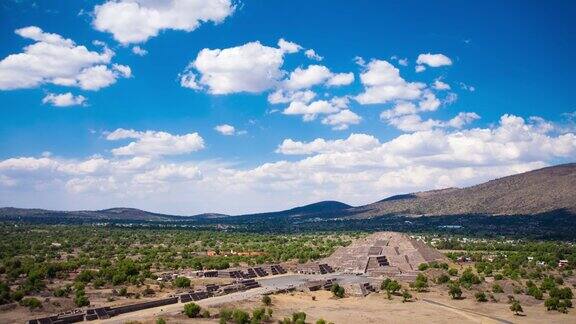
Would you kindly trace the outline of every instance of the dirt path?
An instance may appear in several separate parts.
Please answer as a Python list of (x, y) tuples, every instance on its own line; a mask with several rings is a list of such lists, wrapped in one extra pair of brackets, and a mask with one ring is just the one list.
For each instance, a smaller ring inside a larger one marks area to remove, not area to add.
[[(471, 313), (472, 314), (484, 318), (491, 320), (490, 322), (502, 323), (507, 324), (513, 324), (513, 322), (507, 320), (492, 316), (460, 308), (445, 304), (435, 301), (426, 299), (422, 299), (422, 301), (430, 304), (446, 308), (461, 315), (465, 316), (469, 318)], [(486, 321), (481, 321), (481, 323), (486, 323)], [(474, 317), (470, 318), (472, 319), (474, 319)]]

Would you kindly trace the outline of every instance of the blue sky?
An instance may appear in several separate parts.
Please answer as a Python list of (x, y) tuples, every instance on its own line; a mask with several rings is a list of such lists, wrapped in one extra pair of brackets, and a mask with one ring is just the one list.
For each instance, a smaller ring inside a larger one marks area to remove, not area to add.
[[(481, 3), (411, 1), (377, 2), (292, 1), (288, 2), (208, 0), (36, 1), (4, 1), (0, 6), (0, 119), (0, 205), (65, 209), (129, 206), (171, 213), (225, 212), (236, 213), (280, 209), (324, 199), (335, 199), (354, 204), (368, 203), (392, 194), (454, 186), (463, 186), (552, 164), (574, 161), (575, 155), (573, 78), (576, 68), (571, 59), (576, 56), (576, 5), (570, 2), (488, 1)], [(285, 97), (275, 101), (273, 95)]]

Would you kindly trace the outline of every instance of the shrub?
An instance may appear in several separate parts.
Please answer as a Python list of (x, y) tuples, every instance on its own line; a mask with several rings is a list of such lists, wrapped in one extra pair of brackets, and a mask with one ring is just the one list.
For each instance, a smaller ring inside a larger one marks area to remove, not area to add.
[(231, 319), (232, 317), (232, 311), (228, 309), (224, 308), (221, 308), (219, 312), (220, 321), (221, 323), (225, 323)]
[(543, 293), (537, 286), (533, 285), (533, 286), (528, 287), (527, 292), (528, 295), (532, 296), (536, 299), (541, 300), (543, 297)]
[(494, 275), (494, 279), (497, 280), (503, 280), (504, 278), (504, 276), (503, 275), (498, 273), (499, 274)]
[(459, 282), (467, 286), (471, 286), (473, 284), (480, 284), (481, 280), (477, 275), (473, 273), (471, 268), (467, 268), (462, 274), (460, 278), (459, 277)]
[(316, 324), (327, 324), (327, 322), (323, 319), (318, 319), (316, 322)]
[(199, 313), (200, 315), (201, 307), (195, 303), (188, 303), (184, 305), (184, 314), (190, 318), (193, 318), (198, 317)]
[(448, 271), (448, 274), (451, 276), (457, 276), (458, 274), (458, 270), (454, 268), (450, 268)]
[(381, 285), (381, 289), (386, 291), (391, 294), (393, 294), (397, 292), (401, 289), (401, 286), (398, 281), (387, 278), (387, 279), (384, 280)]
[(77, 307), (89, 306), (90, 304), (90, 302), (88, 298), (83, 294), (75, 297), (74, 302), (75, 303)]
[(307, 316), (305, 312), (297, 312), (292, 314), (292, 322), (295, 323), (300, 322), (304, 323), (306, 319)]
[(264, 295), (262, 298), (262, 303), (267, 306), (270, 306), (272, 303), (271, 297), (267, 295)]
[(551, 297), (547, 299), (546, 300), (544, 304), (548, 311), (553, 310), (557, 310), (559, 305), (559, 299), (555, 297)]
[(62, 288), (57, 288), (53, 293), (54, 296), (57, 297), (66, 297), (68, 295), (68, 291), (66, 289)]
[(522, 306), (520, 305), (519, 301), (515, 300), (510, 307), (510, 309), (515, 315), (519, 315), (519, 313), (523, 312)]
[(552, 288), (549, 293), (550, 297), (556, 297), (560, 299), (571, 299), (573, 298), (573, 294), (570, 288), (569, 287), (559, 288), (561, 289), (554, 287), (556, 288)]
[(457, 285), (450, 285), (449, 290), (449, 294), (452, 298), (453, 299), (460, 299), (462, 295), (462, 291), (460, 287)]
[(36, 298), (32, 297), (28, 298), (25, 298), (20, 301), (20, 305), (27, 307), (32, 310), (32, 309), (41, 308), (42, 306), (42, 305), (41, 301)]
[(412, 285), (412, 287), (416, 289), (419, 292), (424, 291), (428, 286), (428, 281), (427, 277), (422, 274), (418, 274), (418, 275), (415, 281)]
[(210, 310), (204, 309), (201, 313), (201, 317), (204, 318), (210, 318), (211, 316), (211, 315), (209, 311)]
[(331, 290), (331, 291), (335, 297), (339, 298), (343, 298), (345, 294), (345, 289), (341, 286), (335, 283), (335, 284), (332, 285)]
[(444, 284), (450, 281), (450, 277), (448, 276), (449, 275), (443, 274), (437, 278), (436, 282), (439, 284)]
[(412, 295), (406, 290), (404, 290), (402, 295), (403, 299), (403, 302), (406, 302), (411, 300), (412, 299)]
[(479, 302), (487, 302), (488, 300), (486, 294), (483, 292), (477, 292), (475, 295), (476, 300)]
[(189, 278), (185, 277), (177, 277), (174, 281), (174, 286), (180, 288), (187, 288), (191, 286), (191, 281)]
[(157, 319), (156, 320), (156, 324), (166, 324), (166, 320), (162, 319), (164, 318), (159, 318)]
[(424, 271), (428, 269), (429, 267), (430, 266), (426, 263), (423, 263), (419, 265), (418, 268), (419, 271)]
[(24, 297), (24, 292), (20, 290), (16, 290), (18, 291), (14, 291), (11, 296), (12, 300), (17, 301), (21, 301)]
[(495, 293), (503, 293), (504, 291), (501, 285), (495, 283), (495, 284), (492, 285), (492, 292)]
[(248, 313), (244, 311), (239, 309), (235, 309), (232, 313), (232, 317), (233, 321), (237, 324), (245, 324), (249, 323), (250, 319), (250, 317)]

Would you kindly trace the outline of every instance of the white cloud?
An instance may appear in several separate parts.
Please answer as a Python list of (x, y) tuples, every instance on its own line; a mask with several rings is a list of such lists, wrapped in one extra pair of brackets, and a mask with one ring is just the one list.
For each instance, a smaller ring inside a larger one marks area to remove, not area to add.
[(108, 134), (106, 139), (112, 141), (124, 139), (137, 139), (125, 146), (113, 149), (112, 152), (115, 155), (138, 155), (147, 156), (176, 155), (194, 152), (204, 148), (204, 139), (197, 133), (193, 133), (182, 135), (173, 135), (167, 132), (155, 131), (146, 131), (144, 132), (132, 130), (128, 130), (120, 128)]
[(196, 90), (201, 90), (202, 88), (198, 83), (196, 78), (197, 78), (196, 74), (191, 71), (186, 71), (179, 75), (180, 79), (180, 84), (182, 87), (191, 89)]
[(282, 38), (278, 41), (278, 46), (283, 52), (290, 53), (290, 54), (299, 52), (302, 48), (301, 46), (295, 43), (288, 41), (287, 41)]
[(36, 43), (26, 46), (22, 53), (12, 54), (0, 61), (0, 90), (7, 90), (27, 88), (32, 88), (49, 83), (63, 86), (78, 87), (87, 90), (97, 90), (115, 83), (118, 78), (127, 77), (124, 72), (130, 67), (118, 65), (108, 66), (115, 53), (105, 47), (101, 53), (89, 50), (84, 46), (78, 46), (71, 40), (56, 34), (45, 33), (35, 25), (15, 30), (17, 35), (36, 41)]
[(168, 181), (173, 182), (192, 180), (198, 180), (202, 178), (202, 174), (200, 170), (197, 166), (191, 165), (188, 166), (184, 165), (169, 164), (165, 165), (161, 165), (156, 168), (141, 174), (135, 176), (134, 178), (135, 182), (145, 184), (156, 184)]
[(305, 56), (310, 59), (318, 61), (322, 61), (323, 59), (323, 57), (319, 55), (313, 49), (309, 49), (305, 51)]
[(351, 71), (350, 73), (341, 73), (335, 74), (325, 83), (329, 86), (340, 86), (347, 85), (351, 84), (354, 80), (354, 75)]
[(226, 136), (230, 136), (235, 134), (236, 132), (236, 130), (234, 126), (226, 124), (221, 124), (223, 125), (217, 125), (214, 129), (221, 134)]
[(140, 56), (144, 56), (148, 54), (148, 51), (143, 48), (139, 46), (133, 46), (132, 48), (132, 52), (136, 55)]
[(419, 73), (425, 71), (426, 69), (427, 68), (423, 65), (416, 65), (415, 68), (415, 72)]
[(347, 139), (329, 140), (318, 138), (310, 142), (305, 142), (295, 141), (291, 139), (285, 139), (277, 148), (276, 152), (287, 155), (308, 155), (322, 153), (339, 153), (361, 151), (365, 151), (376, 148), (381, 145), (378, 139), (373, 136), (364, 134), (358, 134), (352, 133)]
[(410, 102), (398, 102), (392, 109), (386, 110), (381, 113), (380, 118), (383, 119), (388, 119), (404, 115), (415, 114), (419, 111), (415, 104), (414, 104)]
[(470, 112), (460, 112), (457, 116), (447, 121), (444, 121), (432, 119), (423, 120), (419, 115), (413, 114), (398, 115), (389, 118), (389, 114), (381, 114), (381, 118), (387, 121), (391, 125), (402, 131), (408, 132), (427, 131), (436, 128), (445, 128), (449, 127), (454, 128), (461, 128), (470, 123), (480, 118), (476, 113)]
[(94, 28), (100, 31), (112, 33), (113, 37), (122, 44), (139, 43), (146, 42), (149, 38), (157, 36), (162, 30), (176, 30), (190, 32), (199, 27), (201, 23), (211, 22), (219, 23), (232, 14), (235, 8), (231, 0), (168, 0), (164, 1), (158, 0), (118, 0), (116, 1), (108, 1), (100, 5), (95, 6), (93, 24)]
[(47, 104), (47, 103), (57, 107), (66, 107), (70, 106), (81, 105), (79, 106), (85, 105), (86, 101), (85, 97), (81, 95), (75, 96), (70, 92), (61, 94), (57, 94), (49, 93), (43, 98), (42, 103)]
[(322, 124), (331, 125), (334, 130), (344, 130), (348, 129), (349, 125), (354, 124), (359, 124), (361, 120), (360, 116), (350, 110), (346, 109), (334, 114), (330, 115), (322, 119)]
[(335, 103), (330, 101), (322, 100), (318, 100), (308, 104), (297, 101), (291, 102), (289, 106), (283, 111), (283, 114), (288, 115), (303, 115), (303, 121), (310, 121), (315, 120), (318, 114), (330, 114), (339, 112), (341, 108)]
[(416, 63), (419, 65), (427, 65), (431, 67), (436, 67), (447, 66), (452, 65), (452, 61), (450, 58), (443, 54), (432, 54), (429, 53), (425, 54), (420, 54), (417, 59)]
[[(275, 86), (284, 75), (281, 67), (284, 61), (283, 56), (285, 52), (281, 49), (265, 46), (258, 42), (251, 42), (240, 46), (223, 49), (204, 49), (200, 51), (195, 59), (181, 76), (181, 84), (190, 85), (193, 80), (194, 89), (201, 85), (207, 87), (209, 92), (213, 94), (228, 94), (242, 92), (259, 93)], [(195, 70), (200, 76), (199, 80), (196, 80)]]
[(310, 87), (321, 84), (325, 82), (332, 76), (332, 72), (326, 67), (321, 65), (311, 65), (306, 68), (299, 67), (294, 70), (290, 74), (289, 78), (284, 83), (286, 88), (294, 90), (310, 88)]
[[(198, 212), (251, 212), (286, 208), (305, 203), (329, 199), (341, 200), (353, 204), (369, 203), (390, 195), (424, 190), (471, 185), (499, 177), (558, 163), (573, 161), (576, 157), (576, 133), (559, 134), (556, 127), (546, 126), (551, 123), (538, 118), (525, 119), (511, 115), (504, 115), (496, 125), (485, 128), (460, 129), (444, 128), (404, 134), (382, 142), (370, 135), (354, 134), (347, 138), (332, 140), (318, 139), (308, 142), (285, 140), (278, 148), (278, 153), (306, 156), (264, 163), (245, 168), (212, 160), (192, 162), (180, 157), (172, 161), (166, 161), (161, 157), (91, 157), (84, 159), (63, 159), (55, 157), (23, 157), (0, 160), (0, 204), (44, 207), (58, 209), (88, 209), (105, 208), (115, 205), (131, 206), (169, 213), (192, 214)], [(112, 138), (135, 138), (143, 133), (131, 130), (121, 130), (108, 135)], [(241, 195), (244, 199), (233, 199)]]
[(442, 81), (437, 79), (438, 80), (435, 80), (432, 86), (435, 90), (449, 90), (451, 89), (450, 85)]
[(320, 65), (311, 65), (306, 68), (297, 67), (292, 73), (291, 71), (289, 78), (284, 83), (285, 88), (293, 90), (304, 89), (323, 84), (330, 86), (337, 86), (348, 85), (354, 81), (354, 73), (340, 73), (336, 74), (331, 72), (327, 67)]
[(272, 104), (288, 103), (291, 102), (296, 101), (305, 103), (309, 103), (311, 101), (316, 97), (316, 93), (310, 90), (298, 91), (287, 91), (280, 89), (268, 94), (268, 102)]
[(376, 104), (399, 100), (412, 100), (420, 97), (425, 86), (423, 83), (407, 82), (400, 76), (399, 70), (387, 61), (379, 60), (371, 60), (360, 75), (360, 80), (365, 87), (364, 92), (355, 97), (360, 104)]

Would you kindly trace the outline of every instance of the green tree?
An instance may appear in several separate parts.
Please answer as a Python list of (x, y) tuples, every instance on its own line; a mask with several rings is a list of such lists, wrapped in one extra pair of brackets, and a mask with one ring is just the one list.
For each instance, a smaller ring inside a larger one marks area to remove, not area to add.
[(343, 298), (345, 295), (345, 289), (341, 286), (340, 285), (335, 283), (335, 284), (332, 285), (331, 290), (331, 291), (335, 297), (339, 298)]
[(188, 303), (184, 305), (184, 314), (190, 318), (193, 318), (198, 317), (199, 313), (200, 315), (201, 307), (195, 303)]
[(272, 300), (270, 296), (266, 295), (265, 294), (262, 298), (262, 303), (266, 306), (270, 306), (272, 304)]
[(189, 278), (185, 277), (177, 277), (174, 281), (174, 286), (180, 288), (187, 288), (191, 286), (191, 281)]
[(233, 321), (237, 324), (246, 324), (250, 322), (250, 317), (248, 313), (244, 311), (239, 309), (235, 309), (232, 313), (232, 317)]
[(452, 298), (453, 299), (460, 299), (462, 295), (462, 291), (460, 287), (458, 285), (454, 284), (449, 286), (449, 294)]

